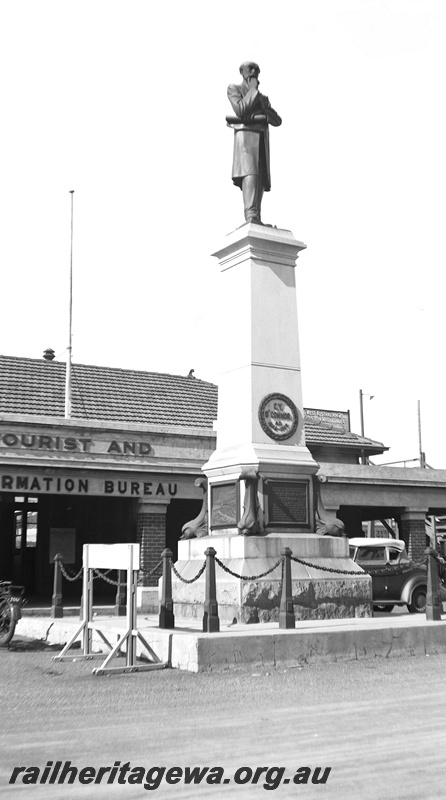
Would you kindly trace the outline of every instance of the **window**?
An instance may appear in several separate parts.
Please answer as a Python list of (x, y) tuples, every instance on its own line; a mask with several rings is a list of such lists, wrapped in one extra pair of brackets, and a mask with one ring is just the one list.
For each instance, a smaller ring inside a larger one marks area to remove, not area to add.
[(15, 503), (20, 504), (20, 507), (14, 511), (15, 539), (15, 550), (21, 550), (27, 548), (36, 548), (37, 544), (38, 520), (38, 512), (35, 505), (33, 510), (28, 510), (28, 503), (37, 504), (38, 498), (31, 498), (20, 496), (14, 497)]
[(364, 561), (375, 561), (386, 562), (385, 547), (359, 547), (358, 552), (357, 561), (361, 562)]
[(31, 512), (29, 510), (26, 514), (27, 518), (26, 527), (26, 537), (25, 541), (26, 547), (36, 547), (37, 543), (37, 522), (38, 516), (37, 512)]
[(15, 525), (15, 548), (19, 550), (22, 545), (22, 539), (23, 517), (23, 513), (20, 511), (14, 511)]

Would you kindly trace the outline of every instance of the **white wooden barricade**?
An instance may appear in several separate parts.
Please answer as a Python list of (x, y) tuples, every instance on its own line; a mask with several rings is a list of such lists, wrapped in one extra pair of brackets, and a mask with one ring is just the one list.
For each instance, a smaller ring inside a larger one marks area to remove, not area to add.
[[(110, 651), (99, 668), (93, 670), (93, 674), (100, 675), (112, 672), (131, 672), (164, 668), (168, 666), (168, 662), (161, 662), (152, 649), (137, 629), (137, 612), (136, 607), (138, 571), (140, 567), (140, 545), (132, 543), (106, 545), (100, 544), (86, 544), (83, 548), (83, 576), (82, 621), (72, 638), (63, 648), (59, 655), (54, 657), (53, 661), (71, 661), (85, 659), (104, 659), (104, 653), (92, 653), (92, 635), (95, 630), (108, 647)], [(94, 569), (112, 569), (123, 570), (126, 565), (127, 572), (127, 591), (126, 624), (125, 630), (115, 628), (119, 634), (118, 640), (114, 646), (107, 639), (101, 626), (105, 628), (109, 634), (109, 630), (101, 621), (93, 622), (93, 587)], [(136, 646), (138, 638), (153, 661), (149, 663), (137, 663)], [(116, 655), (122, 655), (121, 650), (126, 645), (126, 666), (114, 667), (108, 666)], [(69, 650), (80, 636), (82, 637), (82, 653), (68, 655)]]

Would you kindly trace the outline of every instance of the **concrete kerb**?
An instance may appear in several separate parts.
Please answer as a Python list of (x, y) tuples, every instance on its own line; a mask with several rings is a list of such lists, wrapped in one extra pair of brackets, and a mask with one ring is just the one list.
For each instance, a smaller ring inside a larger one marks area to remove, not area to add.
[[(235, 667), (289, 667), (346, 660), (405, 657), (446, 653), (446, 619), (428, 623), (423, 615), (402, 615), (393, 617), (346, 619), (296, 622), (296, 629), (280, 630), (277, 623), (250, 625), (223, 626), (219, 634), (204, 633), (190, 621), (177, 621), (177, 628), (170, 630), (159, 629), (157, 617), (138, 617), (138, 629), (162, 661), (168, 661), (173, 668), (195, 672), (228, 670)], [(23, 617), (17, 625), (16, 635), (42, 640), (52, 645), (63, 645), (73, 634), (73, 626), (79, 626), (79, 620)], [(116, 641), (124, 625), (122, 618), (111, 616), (97, 616), (94, 623), (110, 636), (110, 641)], [(93, 631), (93, 649), (98, 652), (106, 650), (100, 637)], [(75, 648), (72, 652), (75, 660), (76, 654)], [(141, 647), (137, 653), (143, 655)]]

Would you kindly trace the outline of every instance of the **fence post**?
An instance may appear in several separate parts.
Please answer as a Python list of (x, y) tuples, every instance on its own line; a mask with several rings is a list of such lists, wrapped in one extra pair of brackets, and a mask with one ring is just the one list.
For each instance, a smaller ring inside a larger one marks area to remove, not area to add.
[(203, 621), (203, 632), (219, 632), (220, 628), (218, 613), (218, 606), (216, 594), (215, 559), (216, 551), (212, 546), (205, 550), (206, 561), (205, 582), (205, 597)]
[(63, 556), (58, 552), (54, 557), (54, 579), (52, 600), (51, 613), (51, 617), (56, 618), (63, 618), (62, 592), (62, 579), (61, 564), (63, 561)]
[(175, 627), (175, 622), (173, 610), (171, 571), (170, 560), (173, 556), (171, 549), (164, 549), (162, 553), (163, 565), (162, 588), (159, 616), (159, 627), (165, 629), (171, 629)]
[(126, 590), (125, 583), (123, 580), (123, 576), (125, 576), (126, 572), (118, 569), (117, 579), (118, 579), (114, 610), (116, 616), (126, 616)]
[(281, 555), (284, 556), (282, 590), (279, 615), (279, 628), (284, 629), (288, 629), (295, 628), (295, 621), (294, 606), (292, 594), (291, 565), (291, 560), (292, 550), (286, 546), (282, 551)]
[(441, 620), (442, 605), (440, 600), (439, 569), (437, 551), (430, 547), (428, 547), (425, 552), (428, 560), (426, 607), (426, 620), (433, 621)]

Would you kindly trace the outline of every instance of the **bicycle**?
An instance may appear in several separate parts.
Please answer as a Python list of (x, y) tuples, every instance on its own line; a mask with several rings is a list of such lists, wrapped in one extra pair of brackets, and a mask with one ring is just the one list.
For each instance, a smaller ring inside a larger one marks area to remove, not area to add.
[(23, 601), (24, 587), (18, 586), (13, 586), (10, 581), (0, 581), (0, 647), (9, 644), (13, 637), (17, 623), (22, 615), (21, 610)]

